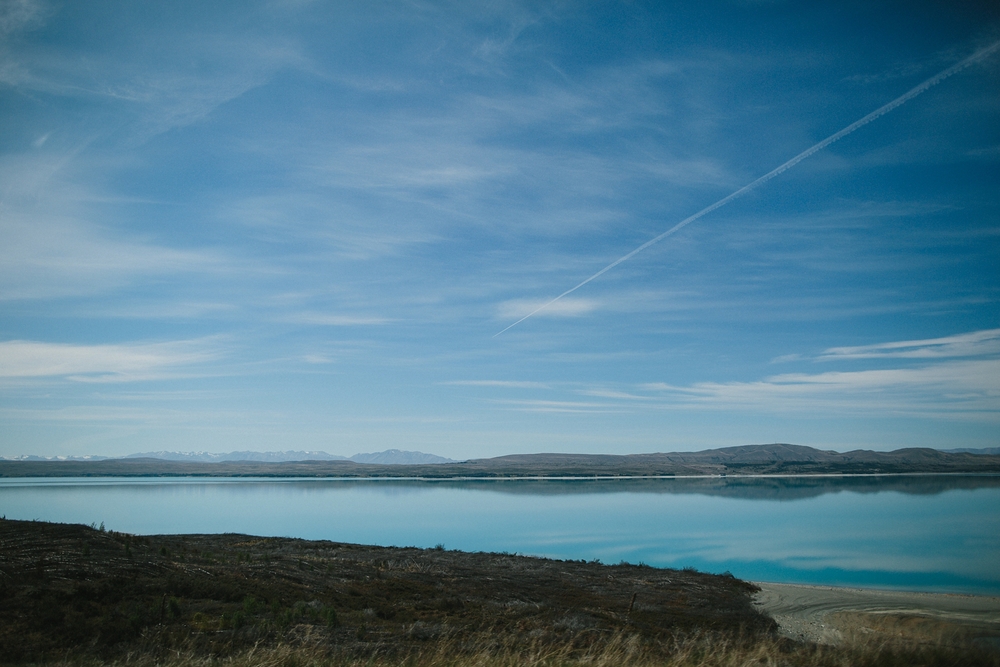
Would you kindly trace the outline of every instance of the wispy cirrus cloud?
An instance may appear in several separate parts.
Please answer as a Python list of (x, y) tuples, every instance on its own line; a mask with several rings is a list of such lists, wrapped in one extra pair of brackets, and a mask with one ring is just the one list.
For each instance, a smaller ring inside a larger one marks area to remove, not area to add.
[[(555, 317), (579, 317), (590, 313), (598, 309), (601, 304), (599, 300), (587, 298), (578, 298), (576, 299), (564, 299), (539, 312), (538, 316)], [(547, 300), (518, 299), (502, 302), (497, 309), (497, 317), (504, 319), (509, 319), (523, 316), (545, 304)]]
[(585, 396), (600, 398), (633, 401), (646, 401), (655, 400), (653, 396), (639, 394), (634, 392), (630, 392), (604, 388), (581, 389), (578, 393)]
[(439, 383), (442, 385), (451, 386), (495, 387), (502, 388), (527, 389), (546, 389), (550, 386), (544, 383), (528, 381), (490, 380), (457, 380)]
[(23, 340), (0, 341), (0, 379), (47, 378), (63, 378), (80, 382), (130, 381), (162, 376), (168, 371), (212, 360), (220, 356), (214, 345), (203, 339), (157, 343), (111, 344), (96, 345), (65, 344)]
[(815, 415), (833, 414), (845, 411), (931, 417), (973, 418), (1000, 421), (1000, 359), (942, 363), (918, 368), (833, 372), (814, 374), (797, 373), (772, 376), (753, 382), (704, 382), (683, 386), (655, 383), (645, 384), (642, 389), (659, 394), (667, 405), (716, 409), (750, 409), (771, 412), (803, 411)]
[(846, 346), (829, 348), (816, 355), (807, 355), (796, 353), (776, 357), (772, 362), (777, 363), (801, 361), (833, 362), (837, 361), (883, 359), (938, 359), (968, 357), (977, 357), (1000, 354), (1000, 329), (990, 329), (937, 338), (902, 341), (856, 346)]
[(890, 342), (861, 346), (829, 348), (816, 356), (815, 360), (829, 362), (880, 359), (897, 361), (895, 367), (873, 369), (780, 374), (749, 382), (699, 382), (684, 386), (661, 383), (645, 383), (637, 388), (650, 396), (658, 396), (668, 404), (720, 409), (750, 409), (773, 411), (807, 411), (817, 414), (851, 411), (905, 414), (911, 416), (1000, 420), (1000, 330), (990, 329), (938, 338)]
[(619, 413), (627, 410), (626, 406), (620, 404), (582, 401), (558, 400), (498, 400), (493, 403), (515, 411), (541, 413), (577, 413), (581, 414), (600, 413)]
[(848, 413), (953, 420), (1000, 421), (1000, 330), (986, 330), (932, 339), (892, 342), (867, 346), (830, 348), (814, 358), (828, 362), (879, 359), (898, 361), (892, 368), (785, 373), (748, 381), (705, 381), (682, 384), (655, 382), (627, 385), (564, 383), (549, 386), (600, 402), (573, 400), (506, 400), (497, 402), (521, 410), (563, 412), (647, 412), (680, 410), (747, 411), (763, 414), (795, 413), (817, 417)]
[(202, 272), (220, 268), (229, 262), (210, 251), (177, 249), (146, 242), (142, 239), (128, 239), (112, 235), (86, 221), (57, 215), (36, 217), (15, 213), (4, 215), (0, 208), (0, 229), (6, 241), (0, 248), (0, 300), (38, 299), (95, 293), (126, 284), (137, 277), (182, 272)]
[(234, 265), (218, 251), (204, 248), (172, 247), (143, 233), (123, 233), (116, 223), (122, 214), (103, 187), (93, 183), (94, 173), (101, 170), (93, 161), (80, 155), (81, 147), (72, 150), (10, 153), (0, 156), (0, 235), (5, 240), (0, 246), (0, 300), (45, 299), (56, 297), (93, 294), (133, 283), (137, 278), (182, 273), (229, 272)]
[(815, 358), (819, 361), (834, 361), (850, 359), (903, 358), (916, 359), (924, 359), (958, 357), (969, 357), (1000, 354), (1000, 329), (991, 329), (938, 338), (884, 343), (860, 346), (828, 348)]
[[(426, 245), (442, 240), (437, 232), (407, 218), (406, 224), (374, 216), (345, 200), (340, 194), (326, 191), (326, 186), (312, 169), (302, 169), (294, 174), (295, 186), (284, 192), (265, 195), (255, 194), (235, 199), (225, 199), (219, 202), (212, 216), (217, 220), (249, 229), (257, 242), (286, 247), (291, 244), (306, 245), (309, 249), (306, 255), (331, 261), (347, 260), (366, 261), (404, 254), (408, 248)], [(290, 157), (289, 161), (294, 164), (298, 158)]]
[(394, 319), (377, 316), (324, 313), (316, 312), (307, 312), (293, 315), (284, 319), (288, 322), (315, 325), (344, 327), (388, 324), (395, 321)]
[[(116, 120), (108, 125), (123, 133), (127, 142), (141, 142), (173, 128), (189, 125), (204, 118), (221, 105), (265, 84), (282, 68), (306, 68), (308, 64), (294, 43), (284, 39), (237, 36), (220, 32), (162, 35), (148, 32), (141, 41), (140, 50), (128, 42), (92, 43), (73, 53), (23, 51), (8, 55), (0, 69), (0, 82), (22, 92), (103, 104), (108, 115)], [(37, 14), (36, 23), (44, 16)]]
[(17, 31), (29, 29), (42, 23), (49, 10), (46, 4), (38, 0), (3, 0), (0, 4), (0, 37)]

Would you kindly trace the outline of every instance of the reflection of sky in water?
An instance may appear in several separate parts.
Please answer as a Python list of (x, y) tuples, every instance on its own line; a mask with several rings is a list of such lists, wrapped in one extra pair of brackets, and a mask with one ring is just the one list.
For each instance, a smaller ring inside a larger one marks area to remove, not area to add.
[(0, 480), (0, 512), (10, 518), (105, 524), (112, 529), (141, 533), (238, 532), (389, 545), (445, 546), (467, 550), (504, 551), (615, 563), (621, 560), (673, 567), (692, 566), (711, 571), (729, 570), (743, 578), (798, 582), (1000, 592), (1000, 488), (994, 479), (942, 492), (940, 477), (933, 492), (853, 492), (835, 484), (812, 496), (796, 497), (794, 491), (765, 500), (732, 496), (732, 485), (693, 493), (678, 492), (676, 483), (665, 479), (660, 487), (644, 484), (642, 490), (618, 491), (614, 485), (547, 486), (541, 494), (520, 482), (472, 484), (385, 481), (117, 480)]

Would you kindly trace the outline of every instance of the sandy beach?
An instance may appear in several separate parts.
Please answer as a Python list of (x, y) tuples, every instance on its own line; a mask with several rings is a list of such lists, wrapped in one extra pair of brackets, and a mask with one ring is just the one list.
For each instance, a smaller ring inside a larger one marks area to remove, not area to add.
[(849, 588), (754, 582), (762, 590), (754, 596), (755, 604), (775, 619), (782, 634), (793, 639), (834, 645), (847, 641), (880, 641), (891, 640), (926, 643), (974, 642), (1000, 646), (1000, 597)]

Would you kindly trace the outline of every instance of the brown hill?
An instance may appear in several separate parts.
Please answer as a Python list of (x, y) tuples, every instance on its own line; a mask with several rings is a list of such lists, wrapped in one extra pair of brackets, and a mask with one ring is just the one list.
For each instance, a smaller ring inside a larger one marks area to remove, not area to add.
[(113, 459), (98, 461), (0, 461), (0, 477), (105, 476), (242, 476), (285, 477), (382, 477), (463, 478), (639, 476), (749, 475), (776, 474), (802, 475), (835, 474), (1000, 473), (1000, 456), (965, 453), (949, 453), (927, 448), (909, 448), (886, 452), (859, 450), (842, 453), (789, 444), (739, 446), (693, 452), (607, 455), (546, 453), (513, 455), (443, 464), (401, 465), (360, 464), (350, 461), (257, 462), (241, 461), (211, 463), (167, 461), (156, 459)]

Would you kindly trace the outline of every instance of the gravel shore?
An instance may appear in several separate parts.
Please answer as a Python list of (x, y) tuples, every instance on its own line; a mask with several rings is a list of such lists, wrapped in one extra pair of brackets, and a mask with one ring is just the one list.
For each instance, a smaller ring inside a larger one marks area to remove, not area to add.
[(925, 643), (935, 643), (968, 640), (1000, 646), (1000, 597), (849, 588), (758, 582), (753, 582), (762, 590), (754, 595), (754, 604), (778, 623), (781, 634), (792, 639), (834, 645), (849, 639), (901, 639)]

